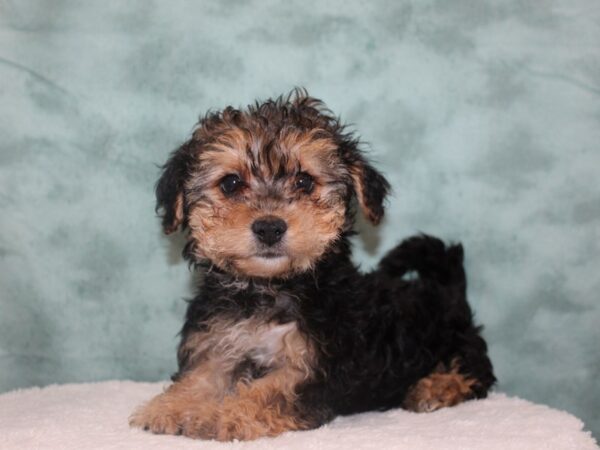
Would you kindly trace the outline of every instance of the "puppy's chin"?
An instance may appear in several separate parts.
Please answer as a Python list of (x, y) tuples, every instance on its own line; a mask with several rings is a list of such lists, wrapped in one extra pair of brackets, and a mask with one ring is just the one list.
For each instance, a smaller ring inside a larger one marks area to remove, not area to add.
[(292, 259), (286, 255), (282, 255), (278, 256), (271, 256), (267, 257), (263, 256), (253, 256), (246, 258), (241, 258), (234, 261), (233, 266), (238, 274), (253, 277), (271, 278), (278, 277), (284, 277), (290, 274), (294, 269)]

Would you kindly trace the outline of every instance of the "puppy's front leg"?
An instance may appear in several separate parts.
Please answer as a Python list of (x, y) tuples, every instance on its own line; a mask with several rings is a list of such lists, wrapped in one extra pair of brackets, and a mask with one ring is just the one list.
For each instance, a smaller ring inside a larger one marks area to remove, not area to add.
[(220, 406), (216, 426), (216, 439), (223, 441), (229, 441), (234, 439), (245, 440), (250, 440), (265, 436), (275, 436), (287, 431), (309, 429), (315, 426), (301, 417), (295, 404), (296, 398), (295, 388), (300, 379), (299, 372), (289, 368), (282, 368), (273, 371), (262, 378), (255, 380), (248, 384), (239, 382), (233, 395), (226, 396)]
[(218, 381), (214, 376), (213, 368), (205, 365), (193, 370), (167, 388), (164, 392), (138, 408), (131, 416), (129, 422), (131, 426), (145, 429), (158, 434), (182, 434), (192, 437), (212, 438), (216, 437), (215, 423), (217, 415), (219, 398), (217, 393), (224, 392)]

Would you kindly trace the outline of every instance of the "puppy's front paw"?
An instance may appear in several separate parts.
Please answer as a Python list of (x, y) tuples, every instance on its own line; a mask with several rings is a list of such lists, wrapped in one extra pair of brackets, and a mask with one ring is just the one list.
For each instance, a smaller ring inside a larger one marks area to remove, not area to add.
[(181, 399), (173, 396), (168, 392), (156, 397), (148, 403), (138, 408), (131, 416), (129, 420), (130, 426), (140, 428), (158, 434), (184, 435), (191, 438), (212, 439), (216, 437), (215, 422), (215, 409), (210, 402), (199, 402), (190, 398)]
[(157, 406), (154, 400), (149, 403), (138, 408), (131, 416), (129, 420), (130, 426), (140, 428), (158, 434), (182, 434), (182, 425), (180, 416), (172, 411)]

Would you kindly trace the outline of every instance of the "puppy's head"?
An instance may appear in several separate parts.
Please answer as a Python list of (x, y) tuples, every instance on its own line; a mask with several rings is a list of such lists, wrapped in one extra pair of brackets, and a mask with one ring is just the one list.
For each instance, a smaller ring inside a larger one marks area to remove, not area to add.
[(352, 226), (351, 200), (355, 195), (362, 210), (371, 222), (377, 224), (383, 216), (383, 202), (389, 188), (387, 181), (365, 159), (357, 147), (358, 142), (323, 105), (319, 100), (309, 97), (304, 90), (295, 90), (291, 95), (249, 106), (245, 111), (229, 107), (220, 112), (210, 113), (200, 121), (191, 139), (174, 151), (164, 167), (156, 188), (157, 209), (162, 211), (162, 225), (167, 234), (186, 227), (190, 229), (187, 255), (194, 261), (208, 260), (222, 269), (238, 276), (259, 277), (286, 277), (309, 269), (329, 250), (333, 249), (340, 236)]

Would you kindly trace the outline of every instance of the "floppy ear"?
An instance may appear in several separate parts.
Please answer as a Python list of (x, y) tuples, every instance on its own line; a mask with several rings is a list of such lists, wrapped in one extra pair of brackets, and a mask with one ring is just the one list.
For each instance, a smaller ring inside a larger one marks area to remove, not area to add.
[(375, 169), (367, 162), (362, 162), (351, 168), (351, 174), (358, 202), (365, 216), (375, 225), (380, 222), (384, 214), (384, 208), (383, 203), (389, 191), (389, 184), (382, 174)]
[(162, 226), (165, 234), (169, 234), (175, 231), (184, 223), (185, 217), (185, 209), (184, 184), (189, 175), (191, 164), (193, 160), (192, 153), (194, 146), (193, 140), (189, 140), (171, 154), (166, 164), (162, 166), (163, 172), (155, 187), (156, 201), (156, 212), (162, 212)]
[(380, 222), (384, 214), (384, 201), (390, 189), (390, 185), (383, 175), (374, 168), (362, 155), (360, 151), (357, 147), (357, 142), (348, 143), (350, 148), (347, 154), (347, 162), (353, 185), (359, 205), (365, 216), (375, 225)]

